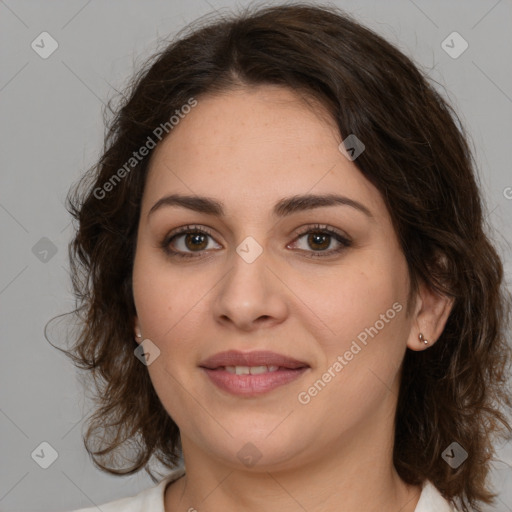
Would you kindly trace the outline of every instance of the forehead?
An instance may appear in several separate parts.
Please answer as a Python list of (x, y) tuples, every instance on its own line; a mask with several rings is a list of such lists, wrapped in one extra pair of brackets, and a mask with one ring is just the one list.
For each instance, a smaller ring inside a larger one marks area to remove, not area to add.
[(179, 121), (170, 134), (155, 149), (151, 158), (143, 202), (143, 211), (147, 211), (162, 195), (175, 192), (219, 197), (225, 205), (228, 213), (251, 208), (255, 214), (268, 205), (269, 210), (281, 197), (293, 195), (339, 193), (367, 204), (375, 210), (385, 209), (380, 193), (362, 174), (355, 164), (342, 155), (338, 148), (341, 138), (334, 121), (319, 103), (311, 99), (307, 100), (287, 87), (261, 86), (236, 90), (214, 95), (205, 95), (197, 98), (197, 105)]

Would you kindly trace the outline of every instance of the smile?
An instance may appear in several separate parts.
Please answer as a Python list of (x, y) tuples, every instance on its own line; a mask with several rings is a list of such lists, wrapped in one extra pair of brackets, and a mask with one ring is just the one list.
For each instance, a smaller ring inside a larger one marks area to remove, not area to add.
[(215, 355), (203, 361), (199, 366), (213, 384), (220, 389), (231, 394), (248, 397), (252, 397), (269, 392), (277, 388), (285, 385), (299, 378), (310, 368), (307, 363), (279, 354), (267, 351), (244, 352), (234, 351), (227, 351)]

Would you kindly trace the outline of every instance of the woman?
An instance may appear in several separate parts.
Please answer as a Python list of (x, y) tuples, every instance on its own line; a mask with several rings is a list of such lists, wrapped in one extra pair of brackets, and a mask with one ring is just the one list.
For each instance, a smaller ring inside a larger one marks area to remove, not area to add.
[[(487, 479), (495, 436), (511, 428), (501, 408), (512, 406), (506, 383), (510, 352), (505, 336), (511, 300), (502, 285), (503, 267), (484, 230), (481, 200), (466, 139), (454, 120), (455, 114), (409, 59), (377, 35), (333, 8), (294, 5), (265, 8), (195, 28), (158, 54), (136, 78), (130, 94), (111, 125), (104, 154), (83, 188), (70, 196), (69, 209), (80, 225), (70, 248), (74, 285), (84, 322), (80, 338), (68, 355), (96, 378), (100, 403), (84, 439), (97, 467), (114, 474), (130, 474), (144, 468), (158, 485), (135, 496), (101, 506), (102, 510), (149, 510), (171, 512), (200, 510), (427, 511), (476, 510), (493, 499)], [(148, 467), (151, 459), (162, 463), (170, 472), (160, 483)]]

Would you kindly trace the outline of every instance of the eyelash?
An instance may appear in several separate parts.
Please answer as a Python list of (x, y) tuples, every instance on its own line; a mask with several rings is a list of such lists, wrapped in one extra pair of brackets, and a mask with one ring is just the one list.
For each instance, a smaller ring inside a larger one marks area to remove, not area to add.
[[(341, 244), (339, 248), (326, 251), (304, 251), (313, 253), (307, 257), (316, 258), (321, 258), (331, 256), (339, 253), (352, 245), (352, 241), (342, 234), (326, 225), (314, 224), (316, 225), (308, 226), (296, 234), (295, 242), (304, 235), (312, 233), (331, 236)], [(213, 238), (212, 232), (207, 228), (194, 225), (188, 225), (177, 229), (177, 230), (166, 235), (159, 245), (164, 252), (171, 257), (187, 259), (196, 258), (201, 258), (202, 251), (197, 251), (198, 256), (194, 256), (194, 252), (190, 253), (185, 253), (180, 251), (176, 251), (169, 248), (172, 241), (182, 235), (187, 234), (203, 234)]]

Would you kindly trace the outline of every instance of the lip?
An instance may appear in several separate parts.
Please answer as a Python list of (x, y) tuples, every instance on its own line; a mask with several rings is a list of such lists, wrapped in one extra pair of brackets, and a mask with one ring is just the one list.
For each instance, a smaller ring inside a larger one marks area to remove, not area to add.
[(199, 364), (200, 367), (211, 369), (216, 369), (220, 367), (233, 366), (277, 366), (289, 369), (296, 369), (310, 366), (306, 363), (287, 356), (269, 351), (260, 351), (244, 352), (233, 350), (218, 353), (208, 358)]
[[(250, 352), (228, 351), (219, 353), (201, 362), (199, 366), (213, 384), (222, 390), (235, 395), (249, 397), (257, 396), (271, 391), (297, 379), (311, 367), (307, 363), (283, 355), (268, 351), (256, 351)], [(278, 366), (277, 370), (254, 375), (250, 374), (237, 375), (226, 371), (225, 366)]]

